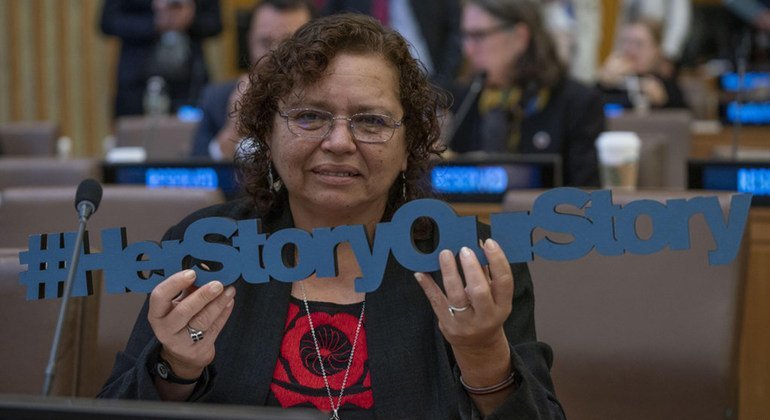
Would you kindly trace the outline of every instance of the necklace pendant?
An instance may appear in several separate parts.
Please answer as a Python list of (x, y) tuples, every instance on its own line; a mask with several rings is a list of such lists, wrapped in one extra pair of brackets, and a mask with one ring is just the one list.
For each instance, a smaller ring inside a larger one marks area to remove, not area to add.
[(330, 420), (340, 420), (340, 418), (338, 414), (337, 410), (334, 410), (331, 417), (330, 416)]

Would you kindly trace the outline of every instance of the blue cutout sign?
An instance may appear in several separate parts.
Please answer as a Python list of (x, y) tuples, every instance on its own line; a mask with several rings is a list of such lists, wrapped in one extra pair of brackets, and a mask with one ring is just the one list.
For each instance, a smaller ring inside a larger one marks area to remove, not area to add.
[[(196, 267), (198, 286), (217, 279), (227, 286), (240, 278), (249, 283), (264, 283), (272, 279), (284, 282), (298, 281), (314, 273), (321, 277), (336, 276), (335, 248), (338, 244), (349, 242), (362, 270), (362, 276), (356, 279), (356, 291), (371, 292), (379, 287), (390, 253), (407, 270), (426, 272), (439, 270), (438, 253), (445, 248), (457, 253), (464, 245), (474, 250), (482, 263), (486, 263), (484, 255), (479, 247), (475, 216), (459, 217), (449, 205), (439, 200), (423, 199), (406, 203), (394, 215), (391, 221), (377, 224), (375, 237), (371, 241), (362, 225), (345, 225), (332, 228), (318, 228), (310, 232), (295, 228), (279, 230), (269, 235), (262, 233), (260, 219), (236, 220), (214, 217), (197, 220), (188, 227), (182, 240), (157, 242), (147, 241), (127, 245), (125, 228), (106, 229), (101, 232), (103, 248), (102, 253), (91, 253), (84, 246), (73, 286), (73, 297), (88, 294), (87, 277), (92, 271), (103, 270), (107, 293), (149, 292), (168, 275), (181, 270), (187, 257), (216, 262), (222, 267), (215, 271), (205, 271)], [(717, 247), (708, 254), (709, 264), (727, 264), (736, 257), (747, 219), (751, 200), (751, 194), (732, 195), (730, 210), (726, 220), (716, 196), (668, 200), (665, 204), (651, 200), (637, 200), (622, 206), (613, 204), (611, 190), (588, 192), (572, 188), (558, 188), (543, 193), (535, 200), (532, 211), (508, 212), (491, 215), (491, 235), (500, 245), (511, 263), (532, 261), (534, 255), (550, 260), (571, 260), (583, 257), (593, 249), (603, 255), (650, 254), (668, 247), (673, 250), (690, 249), (689, 219), (696, 214), (703, 214)], [(27, 299), (56, 298), (59, 284), (66, 278), (67, 259), (72, 253), (75, 233), (32, 235), (29, 240), (29, 250), (19, 253), (20, 262), (29, 268), (20, 274), (20, 282), (27, 287)], [(439, 242), (432, 252), (426, 253), (415, 248), (411, 235), (413, 223), (423, 217), (432, 219), (438, 231)], [(567, 243), (553, 241), (548, 235), (534, 243), (532, 232), (537, 228), (550, 232), (570, 235), (573, 239)], [(650, 237), (641, 239), (636, 230), (636, 220), (644, 215), (652, 221), (653, 231)], [(299, 257), (296, 264), (283, 260), (282, 250), (288, 245), (293, 245)], [(209, 234), (229, 239), (233, 245), (206, 241)], [(584, 214), (572, 214), (559, 211), (560, 205), (582, 210)]]

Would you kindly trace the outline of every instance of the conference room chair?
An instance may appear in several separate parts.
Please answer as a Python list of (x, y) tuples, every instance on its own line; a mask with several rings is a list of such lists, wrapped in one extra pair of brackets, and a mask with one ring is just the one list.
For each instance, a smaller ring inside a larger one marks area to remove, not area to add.
[(686, 164), (691, 148), (691, 130), (692, 116), (691, 112), (685, 109), (662, 109), (660, 110), (652, 110), (646, 113), (625, 112), (620, 115), (607, 119), (607, 130), (614, 131), (632, 131), (638, 133), (643, 143), (640, 172), (640, 185), (654, 187), (656, 182), (645, 178), (645, 171), (654, 175), (653, 168), (646, 168), (654, 163), (645, 159), (645, 143), (651, 142), (662, 143), (663, 150), (657, 153), (661, 160), (661, 168), (662, 184), (658, 187), (686, 189)]
[[(61, 299), (35, 300), (26, 300), (27, 290), (19, 283), (19, 273), (26, 268), (20, 264), (18, 254), (22, 248), (0, 248), (0, 319), (2, 319), (0, 349), (0, 394), (40, 394), (43, 388), (45, 373), (61, 303)], [(79, 394), (82, 375), (95, 350), (95, 336), (87, 331), (95, 329), (99, 295), (86, 297), (74, 298), (69, 303), (59, 347), (58, 357), (51, 394), (58, 396), (74, 396)]]
[(666, 184), (666, 171), (665, 164), (667, 148), (666, 140), (659, 134), (639, 133), (641, 144), (637, 178), (637, 186), (640, 188), (663, 188)]
[[(93, 251), (98, 251), (101, 247), (100, 231), (107, 228), (126, 227), (128, 243), (150, 240), (159, 241), (166, 229), (194, 210), (224, 201), (222, 193), (217, 190), (189, 189), (149, 189), (142, 186), (128, 186), (106, 185), (100, 207), (90, 220), (88, 226), (90, 246)], [(0, 192), (0, 231), (5, 233), (0, 237), (0, 246), (27, 247), (27, 239), (29, 235), (44, 233), (76, 231), (78, 226), (74, 204), (75, 187), (29, 187), (25, 188), (10, 188)], [(97, 340), (97, 351), (95, 357), (89, 361), (89, 369), (81, 379), (80, 396), (94, 396), (108, 376), (117, 352), (123, 349), (145, 296), (139, 293), (111, 294), (102, 293), (99, 300)]]
[(130, 116), (118, 118), (116, 122), (115, 138), (117, 147), (143, 147), (146, 152), (146, 159), (150, 161), (172, 161), (184, 159), (190, 156), (192, 141), (198, 123), (181, 120), (173, 116)]
[(26, 121), (22, 122), (10, 122), (0, 123), (0, 149), (4, 155), (49, 156), (55, 156), (56, 152), (56, 143), (59, 137), (59, 124), (52, 121)]
[(82, 179), (89, 178), (99, 179), (101, 175), (99, 163), (96, 159), (81, 158), (75, 159), (61, 159), (53, 157), (36, 157), (26, 156), (22, 157), (2, 156), (0, 160), (0, 189), (25, 186), (77, 186)]
[[(707, 252), (715, 246), (702, 214), (690, 219), (691, 250), (672, 251), (668, 249), (649, 255), (602, 256), (593, 251), (585, 257), (570, 261), (550, 261), (537, 257), (529, 264), (534, 286), (538, 339), (551, 345), (554, 352), (552, 375), (557, 394), (570, 420), (590, 419), (724, 419), (735, 413), (737, 384), (735, 380), (741, 282), (742, 253), (730, 264), (713, 266), (708, 265)], [(624, 205), (634, 200), (649, 199), (663, 202), (669, 199), (699, 196), (718, 196), (724, 212), (729, 208), (729, 194), (724, 192), (658, 190), (627, 192), (616, 190), (613, 195), (614, 203)], [(505, 196), (504, 211), (530, 211), (533, 202), (542, 191), (512, 191)], [(651, 226), (649, 217), (641, 217), (636, 221), (640, 238), (649, 238)], [(555, 241), (570, 241), (569, 235), (548, 233)], [(536, 242), (546, 233), (537, 228), (533, 234)], [(558, 211), (581, 214), (575, 207)]]

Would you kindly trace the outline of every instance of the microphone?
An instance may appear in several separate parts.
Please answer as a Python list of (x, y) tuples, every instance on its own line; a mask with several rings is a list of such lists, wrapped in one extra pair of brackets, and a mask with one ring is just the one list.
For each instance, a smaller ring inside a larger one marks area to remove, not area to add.
[(79, 218), (87, 220), (98, 209), (102, 196), (102, 188), (99, 182), (93, 179), (86, 179), (79, 184), (76, 194), (74, 203), (78, 212)]
[(45, 372), (45, 378), (42, 395), (47, 397), (50, 393), (55, 372), (58, 350), (72, 287), (73, 280), (79, 261), (80, 252), (83, 242), (87, 219), (98, 209), (102, 196), (102, 188), (99, 182), (93, 179), (85, 179), (78, 186), (75, 199), (75, 207), (78, 211), (79, 223), (79, 228), (68, 268), (68, 274), (65, 282), (63, 295), (47, 366)]
[(487, 71), (480, 71), (473, 79), (468, 91), (465, 96), (453, 120), (451, 129), (445, 138), (448, 144), (451, 144), (457, 131), (467, 116), (474, 101), (476, 100), (484, 85), (487, 77)]

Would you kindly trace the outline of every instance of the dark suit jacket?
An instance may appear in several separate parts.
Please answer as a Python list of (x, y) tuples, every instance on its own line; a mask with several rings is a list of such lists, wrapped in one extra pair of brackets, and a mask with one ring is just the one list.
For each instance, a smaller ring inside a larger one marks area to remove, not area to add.
[[(409, 2), (430, 53), (434, 68), (433, 80), (438, 84), (446, 88), (450, 87), (459, 69), (462, 57), (460, 30), (460, 19), (461, 9), (459, 0), (410, 0)], [(329, 0), (323, 10), (325, 15), (343, 12), (354, 12), (366, 14), (371, 14), (372, 6), (372, 0)]]
[[(365, 323), (375, 418), (442, 419), (471, 418), (475, 410), (468, 395), (462, 390), (450, 347), (443, 338), (429, 303), (411, 273), (390, 257), (381, 286), (374, 292), (367, 294)], [(247, 405), (266, 405), (269, 389), (280, 348), (292, 284), (273, 280), (263, 284), (249, 284), (241, 279), (234, 283), (237, 290), (234, 311), (217, 340), (216, 354), (208, 381), (195, 392), (190, 400)], [(516, 281), (512, 312), (504, 326), (512, 351), (512, 364), (521, 377), (518, 387), (491, 418), (508, 419), (541, 419), (564, 418), (563, 411), (555, 398), (549, 372), (552, 357), (549, 346), (535, 342), (533, 285), (526, 264), (513, 264), (512, 268)], [(147, 320), (147, 304), (144, 305), (124, 353), (119, 353), (111, 376), (100, 393), (99, 398), (159, 399), (148, 366), (159, 350), (159, 344)], [(243, 199), (204, 209), (192, 214), (168, 231), (164, 239), (180, 239), (189, 223), (204, 217), (220, 216), (238, 220), (258, 217), (250, 200)], [(294, 225), (287, 207), (273, 220), (263, 220), (267, 233)], [(488, 237), (488, 227), (482, 226), (481, 236)], [(352, 418), (343, 410), (342, 418)]]
[(209, 144), (224, 126), (228, 116), (228, 102), (231, 94), (235, 88), (237, 80), (214, 84), (210, 84), (204, 87), (200, 100), (198, 105), (202, 112), (202, 117), (194, 137), (191, 155), (197, 157), (209, 157)]
[[(563, 171), (563, 185), (576, 186), (599, 186), (598, 159), (594, 143), (599, 134), (606, 129), (602, 101), (597, 91), (572, 80), (565, 80), (552, 90), (548, 102), (542, 110), (524, 118), (521, 124), (518, 149), (513, 153), (542, 153), (557, 154), (562, 157)], [(480, 135), (482, 119), (478, 111), (478, 97), (475, 102), (457, 130), (449, 146), (453, 151), (461, 153), (482, 150)], [(453, 107), (458, 108), (466, 93), (462, 92), (457, 97)]]
[[(142, 100), (147, 78), (146, 67), (160, 34), (155, 30), (152, 0), (104, 0), (100, 25), (103, 33), (119, 37), (121, 41), (121, 47), (118, 68), (115, 116), (143, 114)], [(192, 103), (198, 96), (199, 90), (209, 79), (203, 56), (202, 42), (205, 37), (215, 36), (222, 31), (219, 0), (195, 0), (196, 10), (194, 20), (188, 32), (191, 42), (191, 59), (192, 73), (190, 83), (178, 86), (170, 86), (172, 103), (174, 109), (180, 105)]]

